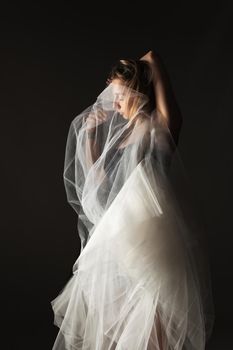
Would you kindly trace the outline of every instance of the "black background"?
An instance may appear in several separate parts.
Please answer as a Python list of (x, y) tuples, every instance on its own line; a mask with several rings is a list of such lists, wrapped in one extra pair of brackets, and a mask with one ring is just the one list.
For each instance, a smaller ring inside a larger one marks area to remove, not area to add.
[(67, 203), (63, 180), (63, 165), (66, 139), (70, 123), (77, 114), (94, 102), (95, 98), (104, 88), (107, 74), (113, 61), (120, 58), (139, 58), (151, 49), (159, 52), (167, 68), (184, 120), (179, 142), (179, 149), (185, 167), (198, 198), (207, 229), (216, 317), (213, 335), (208, 348), (229, 350), (232, 346), (231, 333), (232, 301), (232, 204), (231, 186), (232, 172), (232, 68), (233, 56), (232, 37), (233, 21), (231, 2), (172, 2), (132, 3), (127, 6), (122, 1), (103, 4), (68, 2), (12, 4), (1, 10), (1, 68), (2, 100), (1, 105), (2, 177), (2, 227), (1, 231), (2, 261), (2, 340), (5, 344), (4, 349), (51, 349), (58, 330), (53, 324), (53, 314), (49, 303), (56, 296), (71, 275), (72, 266), (79, 254), (80, 244), (77, 231), (77, 216)]

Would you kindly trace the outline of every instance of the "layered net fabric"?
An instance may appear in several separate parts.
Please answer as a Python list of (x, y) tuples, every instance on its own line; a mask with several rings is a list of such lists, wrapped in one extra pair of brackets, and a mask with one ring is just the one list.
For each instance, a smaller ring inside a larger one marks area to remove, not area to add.
[[(81, 242), (81, 251), (73, 266), (71, 277), (55, 299), (51, 301), (54, 314), (54, 324), (60, 327), (52, 350), (174, 350), (203, 350), (213, 328), (214, 314), (208, 253), (203, 238), (203, 228), (175, 142), (159, 111), (146, 112), (147, 97), (122, 84), (110, 83), (99, 95), (94, 103), (74, 118), (70, 126), (67, 140), (64, 169), (64, 181), (68, 201), (78, 215), (78, 231)], [(127, 102), (131, 109), (126, 114), (115, 107), (117, 98)], [(127, 118), (129, 112), (131, 117)]]

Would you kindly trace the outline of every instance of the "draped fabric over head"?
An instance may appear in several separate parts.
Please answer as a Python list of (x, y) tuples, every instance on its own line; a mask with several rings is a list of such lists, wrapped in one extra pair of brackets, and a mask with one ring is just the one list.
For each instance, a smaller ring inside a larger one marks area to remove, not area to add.
[[(173, 138), (169, 129), (163, 121), (163, 115), (156, 109), (148, 113), (144, 107), (148, 101), (147, 96), (123, 84), (111, 82), (99, 95), (94, 103), (74, 118), (70, 125), (65, 153), (64, 176), (67, 199), (78, 215), (78, 230), (81, 241), (81, 252), (73, 267), (73, 276), (58, 296), (52, 303), (55, 315), (55, 324), (61, 327), (53, 350), (71, 349), (128, 350), (155, 349), (158, 344), (158, 319), (164, 330), (166, 340), (163, 349), (187, 349), (204, 350), (204, 345), (212, 330), (213, 322), (213, 307), (208, 263), (200, 241), (202, 227), (197, 225), (197, 214), (191, 203), (184, 169)], [(117, 109), (116, 105), (119, 100), (127, 102), (131, 118)], [(183, 195), (179, 197), (174, 181)]]
[[(80, 219), (82, 223), (79, 231), (83, 248), (91, 234), (89, 231), (92, 226), (97, 224), (110, 205), (129, 176), (138, 164), (142, 161), (145, 167), (150, 168), (155, 161), (157, 170), (155, 174), (157, 181), (162, 181), (163, 177), (167, 173), (175, 145), (168, 129), (159, 123), (159, 112), (154, 110), (150, 115), (143, 111), (143, 107), (147, 101), (147, 96), (121, 84), (111, 83), (98, 96), (95, 103), (84, 111), (73, 120), (70, 126), (67, 143), (64, 172), (65, 185), (67, 190), (68, 200), (78, 213), (81, 208)], [(114, 108), (114, 102), (123, 96), (127, 99), (137, 100), (137, 105), (134, 112), (135, 116), (129, 120), (125, 118)]]

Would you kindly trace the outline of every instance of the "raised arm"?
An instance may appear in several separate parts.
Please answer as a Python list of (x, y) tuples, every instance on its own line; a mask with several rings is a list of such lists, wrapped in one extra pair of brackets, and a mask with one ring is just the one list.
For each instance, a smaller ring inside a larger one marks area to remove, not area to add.
[(155, 96), (156, 108), (160, 113), (162, 118), (162, 122), (166, 124), (169, 129), (173, 139), (177, 146), (179, 135), (183, 120), (182, 115), (176, 100), (168, 74), (161, 59), (158, 54), (150, 50), (149, 52), (139, 59), (146, 61), (151, 65), (153, 72), (153, 81)]

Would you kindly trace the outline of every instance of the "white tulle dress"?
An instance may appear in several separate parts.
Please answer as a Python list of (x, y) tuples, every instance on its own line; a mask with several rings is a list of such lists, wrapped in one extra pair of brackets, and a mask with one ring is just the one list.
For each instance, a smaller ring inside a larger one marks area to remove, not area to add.
[[(180, 161), (168, 130), (159, 121), (158, 112), (148, 116), (142, 114), (131, 124), (111, 108), (116, 87), (110, 84), (98, 97), (94, 104), (76, 117), (71, 124), (67, 142), (64, 175), (68, 201), (78, 214), (81, 245), (80, 254), (74, 263), (72, 276), (56, 298), (51, 301), (54, 317), (54, 324), (60, 327), (52, 350), (182, 350), (204, 350), (206, 342), (211, 332), (213, 323), (213, 309), (209, 269), (203, 248), (199, 239), (201, 227), (197, 223), (196, 213), (187, 194), (187, 182), (185, 185)], [(105, 120), (96, 124), (95, 135), (88, 134), (87, 121), (88, 116), (97, 116), (100, 110), (105, 112)], [(122, 140), (128, 140), (122, 148)], [(174, 184), (176, 180), (178, 185), (176, 192)], [(179, 198), (178, 191), (183, 193)]]

